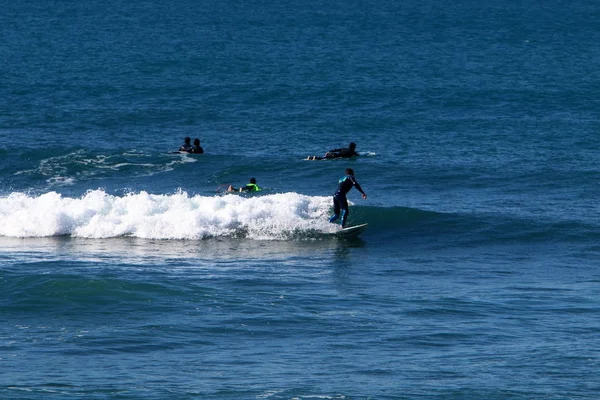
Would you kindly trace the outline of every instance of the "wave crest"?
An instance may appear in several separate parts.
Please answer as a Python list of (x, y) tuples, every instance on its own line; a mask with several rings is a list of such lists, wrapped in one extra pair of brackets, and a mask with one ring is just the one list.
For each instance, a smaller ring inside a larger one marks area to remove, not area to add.
[(123, 196), (110, 195), (101, 190), (93, 190), (78, 198), (63, 197), (60, 193), (51, 192), (38, 196), (31, 196), (21, 193), (12, 193), (8, 197), (0, 198), (0, 236), (15, 237), (45, 237), (67, 235), (86, 238), (135, 237), (150, 239), (199, 239), (222, 236), (235, 237), (240, 236), (256, 239), (284, 239), (302, 232), (318, 231), (331, 232), (333, 227), (327, 221), (331, 201), (329, 197), (307, 196), (295, 193), (284, 193), (252, 197), (245, 197), (237, 195), (211, 196), (189, 195), (185, 192), (166, 195), (150, 194), (144, 191)]

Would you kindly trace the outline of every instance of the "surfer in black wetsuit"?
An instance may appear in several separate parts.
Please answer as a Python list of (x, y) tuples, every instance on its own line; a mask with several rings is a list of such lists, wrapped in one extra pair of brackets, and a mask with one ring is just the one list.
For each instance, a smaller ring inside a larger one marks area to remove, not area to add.
[(197, 137), (194, 141), (194, 145), (193, 146), (189, 152), (191, 153), (198, 154), (202, 154), (204, 153), (203, 149), (200, 145), (200, 141)]
[(361, 193), (363, 199), (367, 199), (367, 196), (358, 183), (355, 178), (353, 169), (349, 168), (345, 170), (345, 176), (339, 180), (339, 182), (336, 191), (333, 196), (334, 215), (330, 217), (329, 222), (332, 223), (337, 220), (340, 215), (341, 210), (341, 226), (344, 227), (349, 213), (349, 209), (346, 195), (354, 186)]
[(354, 142), (351, 142), (347, 148), (341, 148), (329, 150), (323, 157), (315, 156), (311, 156), (307, 157), (307, 160), (317, 160), (335, 158), (349, 158), (360, 154), (355, 151), (356, 145)]
[(193, 148), (191, 144), (191, 139), (190, 137), (186, 137), (185, 136), (184, 143), (179, 149), (179, 151), (190, 152), (191, 152), (192, 148)]
[(228, 187), (227, 191), (230, 192), (236, 191), (243, 192), (243, 191), (254, 192), (260, 191), (262, 190), (256, 183), (256, 179), (254, 178), (250, 178), (249, 183), (245, 186), (238, 189), (237, 189), (231, 185)]

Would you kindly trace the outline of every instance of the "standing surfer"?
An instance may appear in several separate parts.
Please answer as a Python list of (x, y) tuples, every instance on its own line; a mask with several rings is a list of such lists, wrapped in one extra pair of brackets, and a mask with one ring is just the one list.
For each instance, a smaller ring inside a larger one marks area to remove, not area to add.
[(349, 191), (354, 187), (361, 193), (363, 199), (367, 199), (367, 196), (358, 183), (355, 178), (353, 169), (347, 168), (345, 171), (345, 176), (339, 180), (337, 188), (333, 196), (334, 215), (330, 217), (329, 222), (332, 223), (337, 220), (340, 215), (341, 210), (341, 226), (344, 228), (349, 212), (348, 202), (346, 196)]

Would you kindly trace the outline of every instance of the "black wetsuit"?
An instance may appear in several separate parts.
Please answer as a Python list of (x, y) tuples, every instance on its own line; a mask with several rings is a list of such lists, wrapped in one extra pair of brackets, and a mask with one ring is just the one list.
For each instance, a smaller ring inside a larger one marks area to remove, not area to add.
[(204, 152), (202, 147), (200, 146), (193, 146), (188, 152), (196, 154), (203, 154)]
[(339, 217), (340, 211), (342, 211), (341, 222), (343, 228), (349, 213), (349, 209), (347, 200), (346, 195), (354, 186), (358, 189), (361, 194), (365, 194), (353, 175), (346, 175), (340, 179), (336, 191), (333, 196), (334, 214), (330, 219), (329, 222), (333, 222)]
[(327, 152), (325, 156), (325, 158), (348, 158), (359, 155), (356, 151), (350, 148), (340, 148), (338, 149), (333, 149)]

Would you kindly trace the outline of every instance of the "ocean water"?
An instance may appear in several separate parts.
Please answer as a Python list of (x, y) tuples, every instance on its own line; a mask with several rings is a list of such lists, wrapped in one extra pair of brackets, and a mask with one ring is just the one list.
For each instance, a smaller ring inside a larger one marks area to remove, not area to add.
[[(600, 343), (600, 135), (600, 4), (594, 1), (350, 1), (122, 1), (0, 1), (0, 391), (1, 399), (552, 399), (596, 399), (599, 393)], [(350, 166), (369, 198), (352, 191), (349, 224), (370, 224), (360, 237), (342, 239), (330, 234), (338, 227), (327, 222), (337, 181)], [(362, 156), (348, 160), (308, 161), (304, 158), (354, 142)], [(253, 176), (264, 190), (254, 195), (225, 194), (226, 185), (242, 186)], [(187, 136), (200, 138), (205, 155), (173, 153)]]

